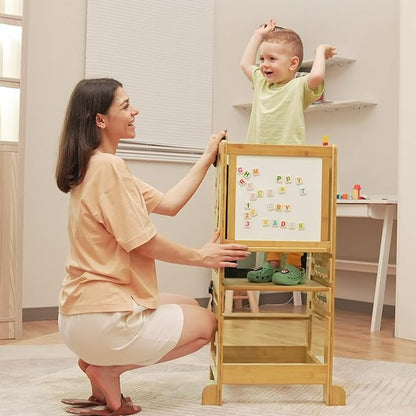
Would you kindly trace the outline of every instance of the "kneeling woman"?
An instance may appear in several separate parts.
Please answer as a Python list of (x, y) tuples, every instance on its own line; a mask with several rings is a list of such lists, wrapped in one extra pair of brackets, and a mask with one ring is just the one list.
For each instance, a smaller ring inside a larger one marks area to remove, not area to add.
[[(154, 260), (208, 268), (236, 267), (235, 261), (246, 258), (249, 254), (245, 246), (233, 244), (217, 244), (219, 232), (199, 250), (172, 241), (159, 234), (149, 217), (151, 213), (173, 216), (180, 211), (196, 191), (216, 157), (218, 146), (225, 132), (212, 135), (202, 156), (184, 177), (165, 194), (132, 175), (124, 161), (115, 155), (120, 138), (135, 138), (135, 119), (139, 112), (131, 103), (121, 83), (111, 78), (80, 80), (71, 95), (61, 136), (56, 173), (57, 184), (60, 190), (69, 194), (68, 232), (70, 245), (66, 268), (67, 272), (60, 295), (59, 327), (65, 343), (79, 358), (79, 365), (89, 378), (93, 395), (87, 403), (106, 404), (108, 415), (124, 415), (137, 413), (141, 409), (121, 394), (120, 375), (126, 371), (178, 358), (198, 350), (211, 340), (217, 325), (215, 315), (192, 299), (181, 295), (159, 294)], [(93, 409), (66, 409), (73, 413), (96, 414)]]

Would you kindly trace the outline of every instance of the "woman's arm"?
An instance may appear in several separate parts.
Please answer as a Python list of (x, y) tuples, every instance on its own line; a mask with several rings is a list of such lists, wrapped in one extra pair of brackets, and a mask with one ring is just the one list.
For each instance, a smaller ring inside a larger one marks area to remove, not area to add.
[(210, 268), (237, 267), (235, 261), (247, 258), (250, 254), (247, 246), (236, 244), (217, 244), (220, 233), (216, 232), (213, 238), (209, 241), (200, 249), (196, 249), (177, 243), (157, 234), (149, 241), (133, 250), (133, 252), (137, 252), (144, 256), (161, 261), (178, 264)]
[(154, 212), (158, 214), (165, 215), (174, 216), (183, 208), (199, 187), (209, 168), (214, 161), (218, 152), (219, 143), (225, 136), (225, 131), (221, 131), (220, 133), (212, 135), (205, 151), (201, 157), (184, 177), (178, 183), (165, 193), (161, 201), (155, 209)]

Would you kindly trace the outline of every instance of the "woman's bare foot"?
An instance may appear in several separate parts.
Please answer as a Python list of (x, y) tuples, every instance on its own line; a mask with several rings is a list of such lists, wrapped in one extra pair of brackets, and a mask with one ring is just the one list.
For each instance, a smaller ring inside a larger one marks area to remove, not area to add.
[(92, 385), (96, 386), (104, 395), (106, 400), (107, 408), (114, 411), (118, 409), (121, 405), (121, 393), (119, 373), (114, 371), (115, 366), (99, 366), (89, 365), (86, 369), (86, 373)]
[[(103, 403), (106, 403), (106, 399), (104, 394), (101, 390), (96, 384), (92, 382), (90, 378), (89, 378), (91, 386), (91, 395), (97, 400)], [(78, 359), (78, 364), (81, 370), (88, 376), (87, 371), (87, 369), (90, 365), (81, 359)]]
[[(96, 386), (104, 395), (107, 408), (112, 411), (119, 409), (122, 404), (121, 398), (120, 375), (125, 371), (137, 368), (139, 366), (99, 366), (89, 365), (86, 369), (86, 373), (89, 378), (92, 385)], [(140, 407), (134, 405), (130, 402), (129, 406), (137, 412), (140, 412)]]

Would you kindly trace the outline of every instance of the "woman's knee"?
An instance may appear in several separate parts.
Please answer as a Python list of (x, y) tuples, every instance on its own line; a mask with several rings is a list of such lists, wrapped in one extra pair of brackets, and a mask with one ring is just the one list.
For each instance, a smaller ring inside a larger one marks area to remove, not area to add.
[(203, 338), (207, 340), (207, 341), (211, 340), (214, 334), (217, 329), (217, 321), (216, 317), (212, 312), (205, 308), (199, 306), (187, 305), (181, 305), (184, 315), (184, 325), (183, 332), (194, 337)]
[(206, 329), (206, 338), (207, 340), (211, 340), (214, 335), (217, 329), (217, 319), (215, 315), (210, 311), (204, 308), (203, 307), (204, 319), (204, 325)]
[(211, 324), (213, 333), (214, 332), (218, 329), (217, 328), (218, 324), (216, 315), (212, 312), (211, 311), (206, 311), (209, 313), (210, 319), (209, 317)]

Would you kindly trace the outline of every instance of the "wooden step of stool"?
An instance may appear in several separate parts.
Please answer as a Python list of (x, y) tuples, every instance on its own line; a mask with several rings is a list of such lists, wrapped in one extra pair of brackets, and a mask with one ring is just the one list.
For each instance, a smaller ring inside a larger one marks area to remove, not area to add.
[(234, 301), (236, 302), (236, 306), (238, 309), (242, 309), (242, 302), (245, 298), (249, 301), (250, 311), (254, 313), (258, 313), (259, 311), (258, 300), (256, 296), (256, 291), (243, 291), (225, 290), (225, 296), (224, 313), (230, 313), (233, 311)]
[[(254, 313), (259, 312), (258, 298), (255, 291), (243, 291), (225, 290), (225, 296), (224, 313), (232, 313), (235, 302), (237, 309), (242, 309), (242, 302), (245, 298), (249, 301), (250, 311)], [(294, 306), (302, 306), (302, 298), (301, 292), (297, 291), (293, 293), (293, 300)]]

